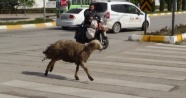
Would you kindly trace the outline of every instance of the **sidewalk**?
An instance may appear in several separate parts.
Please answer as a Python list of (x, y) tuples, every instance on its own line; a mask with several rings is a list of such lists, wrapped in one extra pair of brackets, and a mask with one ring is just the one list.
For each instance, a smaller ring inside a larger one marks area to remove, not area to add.
[[(16, 14), (18, 15), (14, 14), (0, 14), (0, 22), (14, 21), (29, 20), (34, 20), (36, 18), (43, 18), (44, 16), (44, 14), (42, 13), (36, 13), (30, 14), (31, 13), (27, 14)], [(4, 25), (0, 26), (0, 30), (3, 29), (13, 30), (16, 29), (31, 28), (40, 27), (38, 28), (45, 27), (56, 26), (56, 22), (51, 22), (49, 23), (34, 24), (18, 25)], [(173, 13), (159, 13), (155, 14), (147, 14), (151, 17), (158, 16), (170, 15)], [(56, 19), (55, 13), (46, 13), (46, 16), (52, 16), (50, 17), (48, 18)], [(186, 11), (182, 12), (176, 12), (176, 14), (186, 14)]]
[[(0, 14), (0, 22), (7, 21), (12, 21), (27, 20), (32, 20), (36, 18), (43, 18), (44, 16), (44, 14), (42, 13), (37, 13), (29, 14), (31, 13), (27, 14), (16, 14), (18, 15), (14, 14)], [(46, 13), (46, 16), (55, 15), (55, 13)], [(55, 18), (55, 16), (51, 16), (50, 18)]]

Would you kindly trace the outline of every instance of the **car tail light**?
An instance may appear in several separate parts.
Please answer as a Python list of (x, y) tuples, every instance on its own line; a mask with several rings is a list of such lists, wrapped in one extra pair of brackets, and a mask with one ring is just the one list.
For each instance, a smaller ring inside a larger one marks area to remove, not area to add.
[(69, 18), (71, 19), (75, 19), (75, 16), (74, 15), (70, 15)]
[(106, 14), (106, 18), (109, 19), (110, 17), (110, 12), (107, 12)]

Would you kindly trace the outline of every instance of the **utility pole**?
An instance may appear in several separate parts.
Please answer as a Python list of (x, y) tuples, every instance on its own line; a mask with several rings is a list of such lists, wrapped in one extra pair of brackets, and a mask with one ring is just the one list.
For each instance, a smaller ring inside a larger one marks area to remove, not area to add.
[(26, 4), (25, 0), (24, 1), (24, 16), (26, 16)]
[(46, 9), (45, 0), (43, 0), (43, 9), (44, 7), (43, 11), (44, 9), (44, 15), (43, 13), (44, 19), (45, 22), (46, 20)]
[(80, 0), (81, 8), (82, 6), (82, 0)]

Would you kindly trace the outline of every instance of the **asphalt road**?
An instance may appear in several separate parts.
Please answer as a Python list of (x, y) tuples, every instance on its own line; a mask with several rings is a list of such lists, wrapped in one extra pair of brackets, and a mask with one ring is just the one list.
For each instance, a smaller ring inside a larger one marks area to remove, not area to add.
[[(67, 40), (65, 39), (70, 39), (74, 40), (74, 30), (62, 30), (58, 27), (51, 27), (53, 28), (33, 29), (28, 29), (9, 31), (5, 30), (0, 32), (0, 77), (0, 98), (185, 98), (186, 84), (185, 82), (186, 78), (185, 54), (186, 50), (184, 45), (177, 46), (175, 45), (140, 42), (131, 42), (126, 40), (130, 34), (141, 32), (136, 30), (124, 30), (120, 33), (116, 34), (108, 33), (110, 44), (107, 50), (101, 51), (95, 51), (91, 56), (86, 64), (91, 74), (95, 80), (90, 82), (82, 68), (80, 68), (79, 77), (80, 81), (74, 80), (75, 67), (74, 64), (60, 61), (57, 62), (53, 71), (48, 77), (44, 77), (44, 72), (49, 61), (49, 60), (42, 62), (43, 56), (42, 51), (45, 50), (48, 45), (60, 39)], [(162, 28), (161, 26), (170, 25), (168, 18), (169, 16), (164, 16), (160, 17), (151, 17), (151, 28), (148, 30), (156, 30)], [(185, 20), (178, 20), (177, 18), (176, 23), (186, 23)], [(178, 15), (180, 19), (184, 19), (185, 15)]]
[[(172, 27), (172, 15), (168, 15), (164, 16), (160, 16), (156, 17), (157, 16), (153, 17), (155, 16), (150, 17), (151, 21), (151, 25), (149, 29), (147, 30), (150, 31), (155, 31), (160, 29), (166, 26), (171, 27)], [(175, 24), (186, 24), (186, 17), (185, 19), (186, 14), (178, 14), (176, 15), (175, 16)]]

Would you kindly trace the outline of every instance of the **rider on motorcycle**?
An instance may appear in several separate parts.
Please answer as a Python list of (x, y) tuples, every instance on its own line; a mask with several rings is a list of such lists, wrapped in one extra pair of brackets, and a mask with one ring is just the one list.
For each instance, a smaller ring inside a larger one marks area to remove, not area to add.
[[(98, 32), (102, 32), (104, 30), (100, 28), (104, 28), (103, 25), (102, 25), (100, 20), (101, 20), (100, 16), (96, 13), (94, 4), (90, 4), (89, 7), (89, 9), (85, 10), (84, 15), (85, 19), (84, 20), (84, 27), (89, 28), (91, 24), (91, 21), (96, 18), (98, 19)], [(98, 36), (98, 34), (95, 34), (95, 36)], [(104, 36), (106, 37), (105, 33)]]
[(96, 12), (94, 9), (95, 9), (95, 8), (94, 4), (90, 4), (89, 9), (85, 10), (84, 15), (85, 19), (84, 20), (84, 26), (89, 27), (90, 27), (91, 21), (92, 20), (96, 18), (96, 16), (99, 20), (100, 18), (100, 17)]

